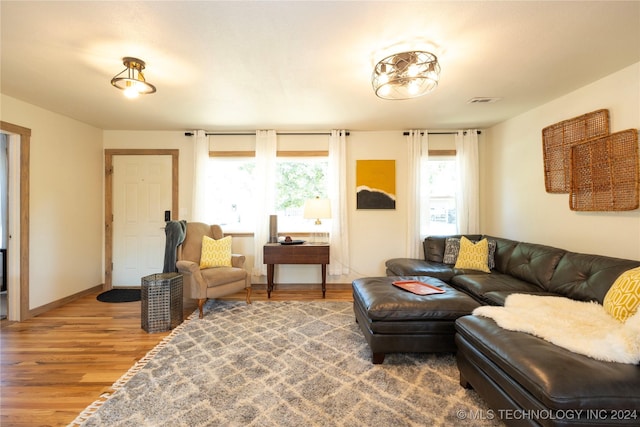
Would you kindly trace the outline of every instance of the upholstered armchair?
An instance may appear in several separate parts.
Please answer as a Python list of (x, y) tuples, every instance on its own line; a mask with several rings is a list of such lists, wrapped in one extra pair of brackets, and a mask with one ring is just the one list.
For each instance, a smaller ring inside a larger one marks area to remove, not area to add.
[(199, 317), (203, 319), (203, 307), (206, 300), (229, 295), (240, 291), (244, 289), (246, 293), (246, 302), (250, 305), (251, 283), (249, 274), (243, 267), (245, 260), (245, 255), (231, 254), (231, 266), (219, 266), (207, 268), (201, 268), (201, 257), (203, 241), (203, 235), (218, 241), (224, 237), (221, 227), (217, 225), (210, 225), (198, 222), (187, 222), (185, 238), (182, 244), (178, 246), (176, 267), (185, 279), (185, 291), (189, 293), (190, 298), (198, 299)]

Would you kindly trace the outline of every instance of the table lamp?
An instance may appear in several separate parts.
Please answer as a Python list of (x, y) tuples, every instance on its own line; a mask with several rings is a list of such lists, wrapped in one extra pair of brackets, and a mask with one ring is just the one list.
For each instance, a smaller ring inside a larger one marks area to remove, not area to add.
[(325, 244), (329, 243), (329, 239), (328, 232), (322, 230), (322, 226), (321, 219), (331, 219), (331, 207), (329, 199), (321, 199), (318, 197), (307, 200), (304, 206), (304, 219), (315, 219), (315, 230), (312, 234), (312, 243), (319, 244)]

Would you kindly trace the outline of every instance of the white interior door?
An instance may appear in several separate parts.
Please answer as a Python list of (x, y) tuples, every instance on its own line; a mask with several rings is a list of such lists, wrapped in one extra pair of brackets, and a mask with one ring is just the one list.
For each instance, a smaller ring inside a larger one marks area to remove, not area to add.
[(113, 262), (112, 283), (113, 287), (132, 286), (140, 286), (142, 277), (162, 272), (164, 261), (165, 235), (165, 211), (170, 211), (172, 204), (172, 157), (167, 155), (115, 155), (113, 160)]

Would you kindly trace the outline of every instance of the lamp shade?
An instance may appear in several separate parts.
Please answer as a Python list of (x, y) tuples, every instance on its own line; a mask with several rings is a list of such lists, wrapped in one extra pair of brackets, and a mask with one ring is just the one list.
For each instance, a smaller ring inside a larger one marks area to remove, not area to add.
[(331, 207), (329, 199), (324, 199), (317, 198), (313, 199), (310, 199), (305, 202), (304, 209), (304, 215), (303, 213), (305, 219), (327, 219), (331, 218)]

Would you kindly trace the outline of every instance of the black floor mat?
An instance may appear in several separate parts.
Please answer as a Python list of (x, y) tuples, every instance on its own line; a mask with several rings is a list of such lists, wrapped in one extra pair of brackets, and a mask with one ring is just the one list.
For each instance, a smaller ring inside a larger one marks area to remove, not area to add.
[(128, 302), (141, 301), (141, 293), (140, 289), (112, 289), (102, 293), (97, 296), (98, 301), (111, 303)]

